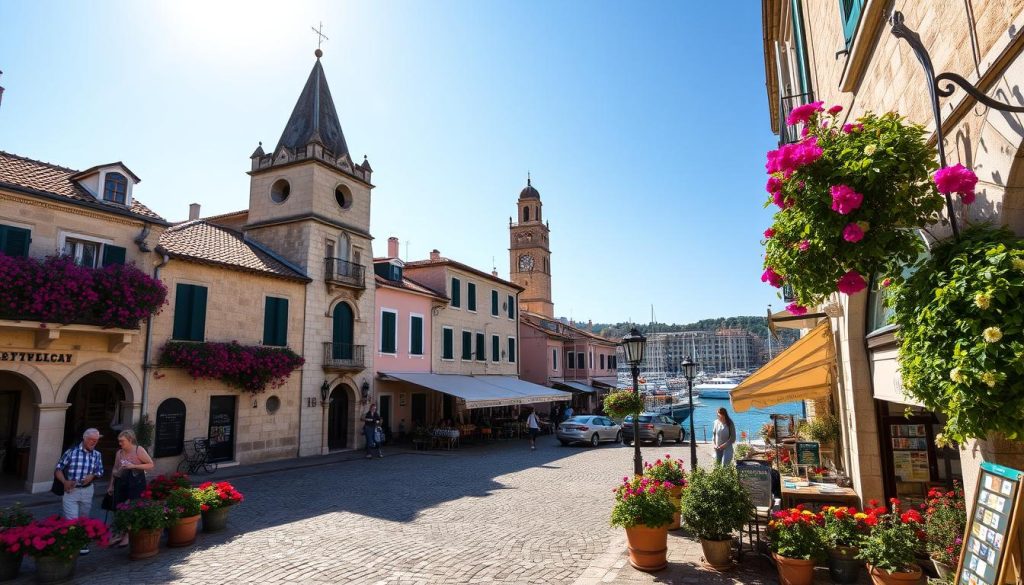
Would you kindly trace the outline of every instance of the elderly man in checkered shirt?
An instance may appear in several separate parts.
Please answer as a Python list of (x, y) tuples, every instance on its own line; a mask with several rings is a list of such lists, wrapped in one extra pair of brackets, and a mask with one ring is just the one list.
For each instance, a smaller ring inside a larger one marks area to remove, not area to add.
[[(83, 434), (82, 442), (64, 452), (55, 469), (55, 478), (64, 484), (64, 494), (62, 499), (63, 513), (66, 518), (88, 517), (91, 511), (95, 480), (103, 476), (104, 472), (100, 452), (95, 448), (101, 436), (97, 429), (89, 428)], [(89, 554), (89, 548), (83, 548), (79, 554)]]

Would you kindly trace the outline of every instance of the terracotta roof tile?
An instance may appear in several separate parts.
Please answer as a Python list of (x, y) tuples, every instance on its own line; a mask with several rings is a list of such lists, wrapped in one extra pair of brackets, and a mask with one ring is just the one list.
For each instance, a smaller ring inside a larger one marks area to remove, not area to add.
[(520, 291), (524, 291), (525, 288), (515, 283), (503, 279), (460, 262), (444, 257), (442, 257), (437, 260), (430, 259), (405, 262), (405, 269), (408, 270), (433, 266), (450, 266), (476, 275), (480, 277), (494, 281)]
[(158, 250), (174, 257), (198, 262), (223, 266), (239, 270), (307, 282), (311, 281), (305, 274), (287, 264), (260, 246), (245, 240), (242, 234), (236, 231), (201, 220), (194, 220), (174, 226), (166, 230), (161, 236)]
[(375, 281), (378, 286), (387, 286), (399, 289), (407, 290), (431, 296), (441, 300), (447, 301), (450, 299), (444, 294), (434, 290), (407, 277), (403, 277), (401, 282), (392, 281), (375, 274)]
[(80, 173), (72, 169), (0, 151), (0, 186), (6, 186), (25, 189), (66, 198), (71, 200), (94, 205), (107, 206), (119, 212), (127, 212), (147, 218), (163, 221), (163, 218), (141, 203), (134, 199), (130, 208), (116, 204), (99, 201), (70, 177)]

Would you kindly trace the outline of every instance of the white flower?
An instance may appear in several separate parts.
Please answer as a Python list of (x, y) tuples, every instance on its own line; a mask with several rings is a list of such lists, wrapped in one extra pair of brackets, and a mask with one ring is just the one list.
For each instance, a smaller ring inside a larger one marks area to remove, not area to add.
[(966, 377), (961, 371), (960, 367), (954, 367), (950, 372), (949, 376), (951, 380), (955, 383), (962, 383), (966, 381)]
[(872, 155), (876, 152), (877, 148), (875, 144), (868, 144), (864, 149), (864, 154), (868, 156)]
[(1013, 258), (1012, 260), (1012, 264), (1013, 268), (1020, 270), (1024, 270), (1024, 259), (1020, 258)]
[(990, 387), (994, 387), (996, 385), (997, 379), (994, 373), (990, 372), (986, 372), (981, 375), (981, 380)]
[(985, 310), (989, 309), (991, 299), (989, 296), (982, 293), (980, 293), (975, 296), (974, 301), (975, 305), (979, 308)]
[(1002, 339), (1003, 335), (999, 327), (994, 326), (986, 328), (983, 332), (983, 337), (986, 343), (996, 343)]

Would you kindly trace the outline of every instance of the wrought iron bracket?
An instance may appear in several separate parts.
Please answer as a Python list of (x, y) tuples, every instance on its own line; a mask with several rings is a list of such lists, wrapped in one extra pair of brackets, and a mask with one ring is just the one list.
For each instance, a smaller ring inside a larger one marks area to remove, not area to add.
[[(939, 97), (950, 97), (955, 91), (955, 84), (980, 103), (986, 106), (1000, 111), (1020, 113), (1024, 113), (1024, 106), (1016, 106), (996, 100), (988, 96), (965, 78), (955, 73), (947, 72), (936, 75), (929, 53), (922, 42), (919, 34), (905, 25), (904, 16), (901, 11), (894, 11), (890, 19), (891, 31), (894, 36), (907, 42), (924, 70), (928, 86), (935, 126), (936, 142), (940, 167), (947, 167)], [(951, 195), (945, 194), (948, 215), (955, 238), (959, 239), (959, 229), (953, 207)]]

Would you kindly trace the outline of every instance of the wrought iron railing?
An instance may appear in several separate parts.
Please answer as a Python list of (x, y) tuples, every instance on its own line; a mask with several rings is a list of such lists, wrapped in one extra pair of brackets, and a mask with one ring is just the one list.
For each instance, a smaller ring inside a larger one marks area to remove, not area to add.
[(337, 283), (359, 288), (365, 288), (364, 266), (339, 258), (331, 258), (329, 257), (325, 259), (325, 278), (328, 282)]
[(365, 346), (358, 345), (328, 342), (324, 342), (324, 367), (343, 369), (361, 369), (365, 367)]
[(786, 124), (786, 120), (793, 109), (797, 107), (814, 101), (814, 96), (812, 91), (807, 93), (788, 95), (780, 98), (779, 117), (779, 145), (794, 143), (801, 139), (802, 125), (790, 126)]

